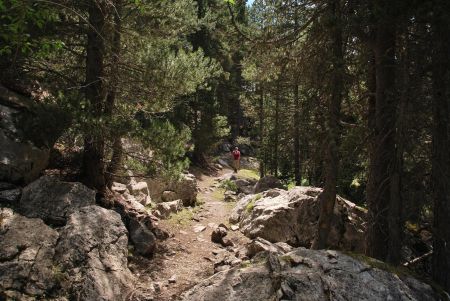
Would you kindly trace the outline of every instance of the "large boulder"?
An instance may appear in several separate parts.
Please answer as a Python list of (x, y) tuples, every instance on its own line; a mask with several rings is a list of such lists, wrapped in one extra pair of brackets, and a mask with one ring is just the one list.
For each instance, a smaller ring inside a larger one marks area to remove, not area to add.
[(181, 199), (184, 206), (195, 206), (198, 189), (197, 180), (193, 174), (183, 174), (179, 180), (172, 180), (170, 181), (157, 178), (153, 179), (149, 179), (146, 181), (148, 185), (149, 190), (152, 200), (156, 202), (160, 202), (165, 201), (169, 199)]
[[(66, 224), (57, 230), (47, 225), (39, 218), (29, 218), (15, 212), (9, 208), (0, 208), (0, 300), (56, 300), (60, 301), (73, 300), (147, 300), (149, 289), (136, 285), (137, 280), (132, 274), (127, 265), (128, 247), (128, 232), (119, 214), (114, 211), (92, 205), (77, 209), (66, 217)], [(151, 230), (151, 221), (143, 216), (137, 223), (138, 214), (135, 219), (131, 220), (130, 235), (137, 250), (146, 254), (153, 253), (155, 245), (155, 236)]]
[(61, 116), (64, 114), (55, 114), (50, 107), (46, 108), (39, 106), (29, 97), (17, 93), (5, 87), (0, 84), (0, 110), (1, 114), (0, 123), (0, 181), (6, 181), (19, 184), (28, 183), (36, 179), (47, 165), (49, 160), (50, 150), (60, 133), (60, 122), (56, 121), (57, 116)]
[(64, 225), (69, 215), (74, 212), (83, 207), (95, 204), (95, 192), (80, 183), (74, 182), (63, 182), (48, 176), (44, 176), (25, 187), (18, 205), (18, 212), (28, 217), (34, 217), (43, 219), (46, 223), (58, 226)]
[(119, 214), (113, 211), (96, 206), (85, 207), (70, 215), (66, 225), (60, 232), (60, 238), (56, 247), (55, 259), (59, 264), (60, 269), (67, 274), (70, 285), (69, 292), (73, 300), (125, 300), (130, 291), (134, 289), (134, 278), (127, 266), (128, 244), (128, 234)]
[(180, 200), (173, 200), (175, 201), (163, 202), (156, 204), (155, 211), (157, 216), (164, 219), (169, 218), (172, 213), (175, 213), (182, 209), (183, 205), (182, 201)]
[(429, 300), (440, 300), (431, 287), (406, 274), (394, 274), (384, 269), (379, 268), (387, 265), (372, 259), (365, 262), (336, 251), (318, 251), (299, 248), (281, 256), (268, 252), (258, 253), (251, 262), (220, 272), (198, 284), (182, 295), (182, 301), (220, 301), (237, 300), (242, 301), (265, 300), (286, 300), (307, 301), (340, 300), (382, 301), (387, 300), (410, 300), (414, 301)]
[(30, 219), (15, 213), (10, 209), (4, 208), (0, 210), (0, 300), (25, 300), (27, 296), (46, 296), (50, 297), (54, 289), (58, 289), (57, 276), (55, 273), (55, 266), (53, 262), (54, 250), (58, 237), (58, 232), (48, 226), (40, 219)]
[[(230, 216), (230, 222), (239, 224), (241, 231), (250, 238), (260, 237), (272, 242), (285, 242), (295, 246), (309, 247), (314, 239), (319, 215), (319, 202), (318, 197), (323, 189), (311, 187), (296, 187), (288, 191), (278, 189), (266, 191), (260, 194), (246, 196), (239, 201)], [(327, 243), (333, 248), (362, 252), (364, 248), (365, 210), (342, 198), (337, 196), (331, 223), (331, 231)]]
[(283, 189), (284, 187), (280, 180), (274, 176), (268, 175), (269, 176), (265, 176), (258, 180), (254, 187), (254, 193), (259, 193), (267, 190), (276, 188)]
[(252, 194), (254, 191), (254, 185), (256, 184), (256, 180), (252, 179), (245, 179), (239, 178), (234, 181), (239, 192), (246, 194)]

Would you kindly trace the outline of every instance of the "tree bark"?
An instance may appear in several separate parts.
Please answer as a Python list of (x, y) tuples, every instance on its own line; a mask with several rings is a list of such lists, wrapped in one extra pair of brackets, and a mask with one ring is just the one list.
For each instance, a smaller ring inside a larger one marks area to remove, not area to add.
[[(85, 94), (90, 106), (92, 113), (94, 119), (99, 120), (102, 116), (105, 103), (106, 89), (104, 81), (105, 77), (104, 63), (105, 53), (105, 41), (106, 33), (105, 29), (106, 17), (108, 6), (107, 2), (103, 0), (91, 1), (89, 5), (89, 22), (87, 38), (86, 65), (86, 85)], [(89, 187), (97, 189), (99, 191), (104, 191), (105, 187), (104, 164), (104, 136), (101, 129), (96, 129), (96, 132), (86, 134), (84, 141), (84, 149), (82, 165), (82, 174), (84, 183)]]
[(322, 249), (327, 247), (328, 236), (330, 229), (337, 192), (337, 182), (339, 163), (339, 152), (340, 128), (339, 121), (343, 89), (344, 63), (342, 44), (341, 12), (339, 0), (331, 0), (329, 4), (330, 8), (330, 16), (333, 20), (332, 25), (332, 39), (333, 69), (331, 83), (331, 94), (328, 104), (328, 116), (327, 120), (328, 140), (326, 152), (325, 181), (324, 189), (319, 198), (321, 203), (320, 214), (317, 229), (317, 234), (312, 244), (312, 249)]
[(114, 140), (112, 148), (112, 155), (111, 160), (107, 168), (106, 172), (106, 176), (107, 186), (110, 188), (114, 180), (114, 175), (117, 175), (121, 167), (123, 159), (123, 147), (122, 143), (121, 138), (120, 136), (117, 136)]
[(395, 89), (395, 20), (391, 3), (386, 0), (376, 1), (378, 10), (374, 48), (376, 71), (375, 135), (369, 173), (369, 180), (367, 192), (368, 214), (368, 222), (366, 242), (366, 255), (385, 261), (388, 255), (389, 237), (389, 223), (388, 219), (390, 206), (397, 206), (397, 204), (391, 204), (391, 184), (393, 168), (395, 157), (395, 144), (396, 108), (397, 103)]
[[(121, 40), (122, 24), (121, 20), (122, 16), (122, 0), (115, 0), (114, 27), (114, 34), (112, 43), (111, 76), (111, 81), (110, 81), (108, 94), (106, 100), (105, 115), (112, 116), (117, 95), (117, 88), (119, 84), (119, 73), (120, 71), (119, 66), (121, 54)], [(123, 158), (123, 148), (121, 138), (122, 135), (118, 134), (113, 138), (112, 155), (111, 160), (106, 170), (106, 186), (111, 187), (115, 174), (117, 174), (120, 169)]]
[(276, 178), (278, 175), (278, 171), (279, 149), (279, 128), (280, 124), (279, 119), (280, 101), (281, 95), (281, 80), (279, 80), (278, 83), (277, 91), (277, 95), (275, 95), (275, 110), (274, 131), (274, 143), (273, 148), (272, 169), (272, 173)]
[(265, 176), (265, 141), (264, 128), (265, 124), (264, 109), (264, 88), (262, 84), (261, 85), (260, 89), (259, 106), (259, 140), (259, 172), (261, 178)]
[(302, 179), (302, 169), (301, 163), (300, 144), (300, 107), (299, 90), (298, 92), (299, 87), (297, 83), (294, 86), (294, 124), (294, 173), (295, 181), (296, 185), (300, 186)]
[(435, 2), (433, 18), (433, 40), (435, 44), (433, 48), (432, 60), (433, 112), (433, 132), (432, 155), (432, 193), (434, 201), (433, 244), (432, 273), (433, 279), (443, 287), (448, 293), (450, 289), (450, 176), (450, 87), (450, 26), (448, 22), (450, 6), (445, 0)]

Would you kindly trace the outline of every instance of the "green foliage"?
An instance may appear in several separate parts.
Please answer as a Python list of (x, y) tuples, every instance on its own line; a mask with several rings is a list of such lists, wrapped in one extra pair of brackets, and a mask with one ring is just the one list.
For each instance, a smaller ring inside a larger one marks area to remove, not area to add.
[(235, 140), (235, 144), (240, 145), (251, 145), (250, 137), (248, 137), (238, 136)]
[(190, 130), (185, 126), (177, 128), (167, 120), (163, 119), (154, 118), (147, 120), (140, 132), (136, 135), (142, 143), (144, 147), (151, 149), (152, 155), (150, 162), (146, 162), (148, 173), (155, 174), (157, 173), (166, 178), (176, 178), (182, 171), (187, 169), (189, 162), (187, 158), (185, 158), (186, 147), (190, 138)]
[(260, 178), (258, 172), (254, 170), (248, 169), (240, 169), (237, 175), (241, 178), (248, 179), (252, 179), (257, 180)]
[(260, 194), (258, 194), (254, 196), (248, 204), (247, 204), (245, 209), (247, 213), (249, 213), (254, 209), (256, 202), (262, 198), (262, 195)]
[(233, 192), (237, 192), (238, 190), (238, 188), (235, 182), (231, 180), (227, 179), (225, 180), (224, 180), (220, 183), (220, 187), (226, 190), (233, 191)]
[(61, 41), (43, 38), (41, 38), (42, 34), (47, 27), (49, 23), (54, 22), (58, 20), (58, 11), (54, 6), (47, 3), (27, 0), (0, 0), (0, 56), (5, 56), (30, 55), (34, 52), (42, 56), (46, 56), (53, 51), (61, 49)]
[(195, 213), (196, 213), (202, 208), (198, 206), (197, 207), (191, 208), (184, 208), (176, 213), (171, 214), (170, 218), (168, 219), (168, 223), (169, 222), (176, 225), (187, 225), (191, 224)]
[(229, 135), (230, 133), (230, 129), (228, 125), (227, 119), (225, 116), (217, 115), (213, 118), (213, 127), (214, 137), (212, 137), (216, 140), (219, 140)]

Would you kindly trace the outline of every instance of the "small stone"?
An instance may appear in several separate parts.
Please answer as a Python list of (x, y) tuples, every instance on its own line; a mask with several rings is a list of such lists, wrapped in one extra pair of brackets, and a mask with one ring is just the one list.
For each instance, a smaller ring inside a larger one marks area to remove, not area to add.
[(126, 185), (121, 183), (115, 182), (113, 182), (111, 188), (111, 190), (122, 194), (126, 192), (128, 190)]
[(230, 227), (232, 231), (236, 231), (239, 230), (239, 226), (237, 225), (231, 225), (231, 227)]
[(332, 250), (327, 250), (326, 253), (327, 253), (327, 257), (330, 258), (337, 258), (337, 252)]
[(217, 224), (213, 223), (208, 223), (208, 227), (214, 229), (217, 227)]
[(176, 277), (177, 279), (176, 275), (172, 275), (168, 280), (168, 284), (169, 282), (171, 284), (176, 283)]
[(214, 268), (214, 272), (216, 273), (228, 270), (231, 268), (229, 265), (220, 265), (222, 266), (218, 266)]
[(186, 231), (180, 230), (179, 233), (183, 235), (187, 235), (188, 233)]
[(194, 226), (193, 229), (195, 233), (198, 233), (203, 231), (207, 229), (206, 228), (204, 225), (198, 224)]
[(212, 254), (215, 255), (217, 255), (223, 252), (223, 250), (218, 249), (214, 249), (213, 251), (212, 249)]
[(222, 240), (222, 244), (225, 248), (226, 246), (228, 251), (228, 248), (231, 248), (231, 251), (229, 252), (234, 252), (234, 249), (230, 247), (233, 247), (234, 245), (234, 244), (230, 238), (228, 238), (224, 237)]

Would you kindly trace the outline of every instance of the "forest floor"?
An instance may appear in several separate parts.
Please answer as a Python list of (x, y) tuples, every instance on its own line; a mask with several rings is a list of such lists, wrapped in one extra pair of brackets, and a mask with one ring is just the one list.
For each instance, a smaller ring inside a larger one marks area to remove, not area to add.
[[(170, 237), (159, 244), (158, 249), (153, 259), (149, 260), (140, 257), (131, 258), (130, 267), (139, 278), (140, 283), (155, 287), (155, 301), (161, 301), (178, 300), (182, 293), (202, 280), (214, 274), (214, 261), (217, 254), (227, 250), (223, 247), (211, 241), (211, 233), (218, 225), (222, 223), (228, 226), (228, 237), (235, 243), (232, 251), (229, 246), (228, 251), (232, 252), (249, 241), (249, 240), (238, 231), (232, 231), (229, 226), (228, 217), (235, 204), (234, 202), (224, 202), (224, 189), (219, 187), (219, 179), (232, 173), (232, 169), (223, 169), (212, 175), (205, 174), (198, 170), (194, 172), (198, 180), (199, 192), (197, 198), (200, 204), (194, 208), (186, 208), (166, 220), (158, 221), (158, 227), (170, 233)], [(239, 170), (238, 177), (246, 178), (252, 173), (248, 170)]]

